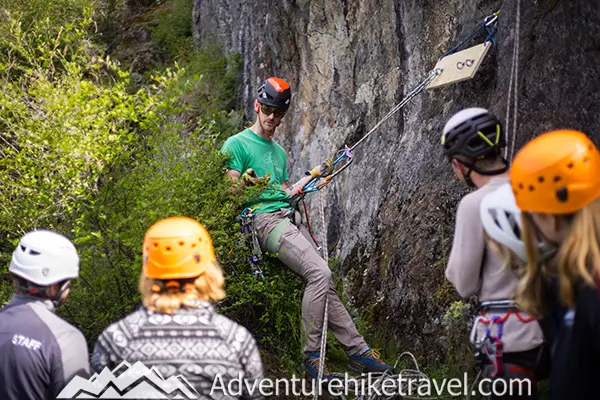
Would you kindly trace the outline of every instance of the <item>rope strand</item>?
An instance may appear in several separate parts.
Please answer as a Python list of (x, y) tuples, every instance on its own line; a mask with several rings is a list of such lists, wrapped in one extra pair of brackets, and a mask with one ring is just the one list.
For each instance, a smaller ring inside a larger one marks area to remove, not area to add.
[[(505, 158), (510, 162), (514, 156), (516, 129), (517, 131), (518, 115), (519, 73), (520, 35), (520, 24), (521, 0), (517, 0), (515, 35), (513, 42), (513, 53), (511, 65), (511, 69), (507, 99), (507, 105), (505, 125), (507, 140), (507, 146), (505, 147), (504, 154)], [(511, 113), (512, 115), (512, 131), (510, 125)]]

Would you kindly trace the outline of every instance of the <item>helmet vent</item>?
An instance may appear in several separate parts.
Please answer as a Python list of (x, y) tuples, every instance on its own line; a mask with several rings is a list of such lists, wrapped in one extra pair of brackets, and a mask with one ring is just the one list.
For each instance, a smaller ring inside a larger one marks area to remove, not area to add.
[(32, 249), (30, 249), (29, 252), (29, 254), (36, 256), (34, 255), (40, 255), (41, 253)]
[(524, 186), (521, 182), (519, 185), (519, 189), (523, 190), (524, 188)]
[(21, 243), (20, 247), (23, 252), (27, 251), (27, 248), (23, 245)]
[(532, 185), (529, 185), (529, 189), (530, 191), (534, 191), (535, 189), (536, 188)]
[(200, 242), (202, 242), (202, 238), (200, 238), (202, 237), (198, 238), (198, 242), (202, 243)]
[(492, 219), (498, 228), (502, 229), (502, 227), (498, 219), (498, 214), (496, 209), (490, 209), (489, 211), (492, 217)]
[(556, 183), (560, 181), (561, 179), (561, 177), (559, 176), (555, 176), (554, 178), (554, 182)]
[(541, 183), (543, 183), (545, 179), (543, 178), (545, 177), (542, 176), (538, 177), (538, 181)]
[(201, 258), (199, 254), (194, 254), (194, 258), (196, 262), (196, 263), (200, 263), (200, 260)]
[(155, 248), (158, 248), (159, 247), (159, 243), (158, 242), (154, 242), (154, 244), (153, 244)]
[(568, 189), (565, 187), (562, 188), (556, 191), (556, 195), (557, 199), (563, 203), (567, 202), (568, 198)]
[(572, 169), (574, 166), (573, 162), (571, 162), (566, 166), (570, 169)]
[(171, 247), (169, 246), (167, 246), (166, 249), (167, 253), (169, 251), (171, 251)]
[(185, 244), (185, 242), (184, 241), (180, 241), (178, 242), (179, 246), (183, 247)]
[(191, 247), (194, 248), (195, 248), (197, 244), (196, 243), (192, 243)]

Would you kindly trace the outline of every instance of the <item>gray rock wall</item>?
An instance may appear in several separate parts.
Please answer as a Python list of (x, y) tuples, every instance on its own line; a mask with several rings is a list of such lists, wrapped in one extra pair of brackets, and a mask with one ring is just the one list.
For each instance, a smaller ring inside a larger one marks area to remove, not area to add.
[[(483, 106), (491, 109), (504, 121), (515, 34), (516, 0), (358, 0), (267, 0), (259, 2), (238, 0), (196, 0), (194, 12), (195, 37), (198, 43), (218, 41), (228, 52), (239, 52), (243, 55), (242, 94), (249, 119), (255, 118), (251, 107), (253, 95), (262, 80), (272, 74), (287, 79), (293, 87), (293, 105), (277, 133), (277, 140), (289, 151), (291, 180), (338, 149), (356, 142), (431, 70), (440, 56), (477, 26), (484, 16), (501, 8), (496, 47), (491, 50), (474, 80), (422, 93), (355, 150), (355, 164), (323, 192), (310, 197), (313, 220), (317, 220), (319, 196), (325, 196), (329, 254), (342, 257), (342, 275), (352, 304), (361, 317), (403, 348), (434, 356), (441, 338), (440, 320), (455, 294), (444, 282), (445, 259), (450, 251), (456, 202), (467, 191), (455, 180), (438, 144), (442, 128), (449, 115), (465, 106)], [(598, 0), (522, 0), (520, 37), (518, 130), (508, 138), (516, 149), (539, 132), (556, 127), (573, 127), (586, 131), (599, 143), (600, 79), (600, 9)], [(483, 36), (469, 44), (482, 42)]]

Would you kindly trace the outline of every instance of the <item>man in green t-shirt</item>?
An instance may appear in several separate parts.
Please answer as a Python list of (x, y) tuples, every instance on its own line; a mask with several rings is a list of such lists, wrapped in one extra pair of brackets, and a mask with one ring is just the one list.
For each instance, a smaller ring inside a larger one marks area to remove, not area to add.
[[(294, 185), (288, 186), (287, 157), (283, 148), (272, 139), (276, 129), (290, 105), (291, 90), (287, 82), (279, 78), (269, 77), (259, 88), (254, 104), (257, 115), (255, 123), (249, 128), (231, 137), (223, 144), (222, 151), (230, 155), (228, 175), (231, 179), (240, 181), (240, 185), (255, 185), (269, 183), (271, 188), (267, 189), (251, 204), (245, 205), (254, 209), (254, 222), (262, 249), (275, 254), (288, 267), (307, 281), (302, 303), (302, 313), (303, 327), (308, 337), (304, 351), (306, 355), (305, 367), (310, 376), (317, 378), (321, 337), (326, 298), (329, 298), (328, 313), (328, 327), (344, 347), (349, 356), (351, 369), (367, 372), (381, 372), (392, 368), (381, 360), (377, 351), (369, 347), (357, 330), (350, 316), (337, 295), (327, 262), (320, 256), (316, 246), (305, 226), (293, 218), (295, 211), (288, 199), (314, 178), (329, 176), (333, 171), (332, 160), (328, 160), (312, 169)], [(332, 376), (326, 366), (322, 377), (329, 380)]]

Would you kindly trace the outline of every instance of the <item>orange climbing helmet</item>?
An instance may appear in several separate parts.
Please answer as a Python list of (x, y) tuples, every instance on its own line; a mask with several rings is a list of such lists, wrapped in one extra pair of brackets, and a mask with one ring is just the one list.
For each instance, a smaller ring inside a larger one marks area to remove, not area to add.
[(573, 130), (557, 130), (540, 135), (525, 145), (518, 153), (513, 162), (510, 173), (510, 180), (517, 204), (522, 211), (556, 214), (569, 214), (580, 210), (600, 196), (600, 153), (594, 144), (584, 133)]
[(205, 227), (195, 220), (187, 217), (171, 217), (156, 222), (146, 233), (143, 248), (143, 273), (146, 277), (160, 280), (193, 278), (202, 275), (209, 264), (217, 262), (211, 238)]
[(258, 89), (257, 98), (260, 104), (261, 104), (277, 108), (277, 109), (286, 110), (289, 108), (291, 99), (291, 90), (289, 84), (283, 79), (275, 77), (268, 77), (261, 85)]

